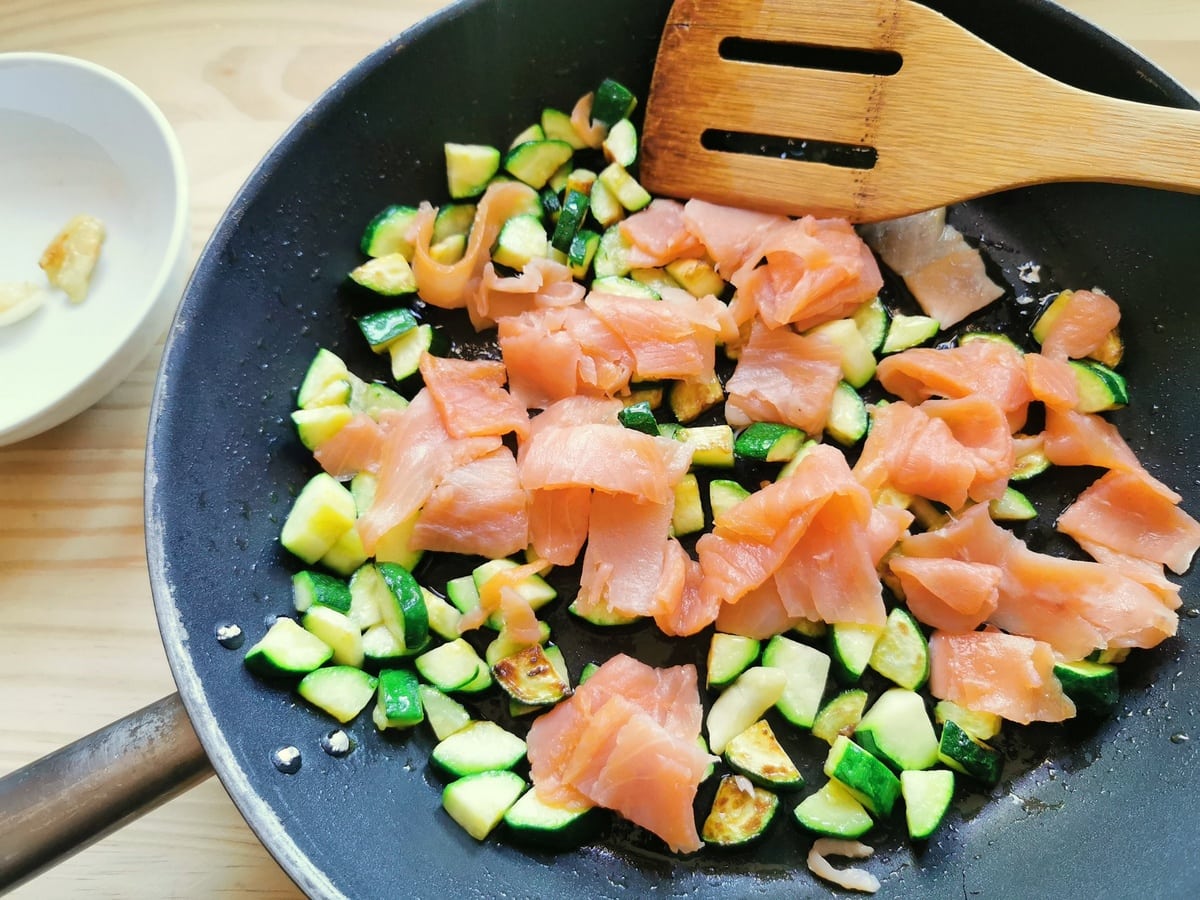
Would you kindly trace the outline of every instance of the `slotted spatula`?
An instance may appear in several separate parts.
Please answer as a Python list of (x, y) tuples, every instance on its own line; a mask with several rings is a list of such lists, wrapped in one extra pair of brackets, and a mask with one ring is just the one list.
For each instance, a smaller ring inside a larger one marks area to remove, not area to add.
[(1069, 87), (1017, 62), (933, 10), (905, 0), (676, 0), (664, 29), (646, 110), (640, 178), (652, 192), (783, 213), (845, 216), (856, 223), (888, 219), (1012, 187), (1055, 181), (1106, 181), (1200, 193), (1200, 113), (1117, 100)]

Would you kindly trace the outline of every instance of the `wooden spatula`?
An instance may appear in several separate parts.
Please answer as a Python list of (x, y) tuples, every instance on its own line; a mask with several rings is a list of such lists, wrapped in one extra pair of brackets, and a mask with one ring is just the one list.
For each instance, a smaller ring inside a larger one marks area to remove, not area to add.
[(676, 0), (663, 34), (646, 111), (640, 179), (653, 192), (783, 213), (837, 215), (862, 223), (896, 217), (1007, 188), (1054, 181), (1103, 181), (1200, 192), (1200, 114), (1112, 99), (1066, 86), (1017, 62), (934, 11), (907, 0)]

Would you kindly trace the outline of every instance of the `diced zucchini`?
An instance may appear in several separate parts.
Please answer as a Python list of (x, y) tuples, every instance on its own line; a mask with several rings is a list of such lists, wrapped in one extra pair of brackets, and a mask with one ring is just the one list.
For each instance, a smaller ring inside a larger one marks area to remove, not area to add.
[(530, 642), (516, 639), (505, 629), (501, 629), (494, 640), (490, 642), (485, 651), (485, 660), (489, 666), (494, 667), (500, 660), (513, 655), (531, 646), (535, 643), (544, 645), (549, 641), (551, 632), (549, 624), (539, 619), (539, 633), (537, 642)]
[(1110, 648), (1098, 648), (1085, 659), (1090, 662), (1095, 662), (1103, 664), (1119, 664), (1125, 662), (1128, 657), (1130, 651), (1130, 647), (1112, 647)]
[(420, 513), (414, 513), (407, 519), (394, 526), (377, 541), (375, 555), (377, 562), (395, 563), (411, 571), (423, 557), (423, 551), (411, 546), (412, 535)]
[(631, 278), (622, 276), (604, 276), (595, 278), (592, 283), (591, 289), (596, 292), (633, 297), (650, 301), (656, 301), (661, 300), (661, 295), (651, 287)]
[(275, 621), (264, 636), (247, 651), (244, 662), (248, 669), (261, 675), (282, 677), (304, 675), (315, 670), (326, 663), (332, 656), (333, 651), (325, 642), (304, 629), (293, 619), (282, 617)]
[(361, 668), (364, 660), (362, 633), (356, 624), (345, 614), (324, 606), (313, 606), (302, 616), (302, 627), (322, 640), (333, 652), (330, 660), (336, 665)]
[[(512, 586), (536, 612), (557, 597), (557, 591), (538, 574), (529, 574)], [(518, 563), (510, 559), (491, 560), (476, 567), (471, 573), (476, 589), (480, 590), (496, 573), (518, 567)]]
[(638, 153), (638, 137), (636, 129), (630, 120), (625, 117), (612, 124), (602, 144), (602, 150), (607, 160), (628, 169), (635, 163)]
[(360, 241), (360, 249), (366, 255), (373, 258), (399, 253), (411, 262), (414, 248), (409, 236), (417, 215), (417, 209), (411, 206), (399, 205), (390, 205), (377, 214), (368, 224)]
[(348, 489), (327, 473), (322, 472), (312, 478), (299, 493), (283, 526), (280, 539), (282, 546), (307, 563), (312, 564), (318, 562), (346, 531), (355, 525), (356, 513), (354, 501)]
[(507, 220), (502, 227), (491, 251), (492, 259), (497, 263), (516, 269), (522, 269), (531, 259), (546, 257), (549, 245), (545, 229), (539, 219), (531, 215), (518, 215)]
[(735, 461), (734, 438), (732, 428), (727, 425), (713, 425), (709, 426), (681, 428), (676, 434), (676, 439), (692, 448), (692, 465), (713, 468), (732, 468)]
[(503, 820), (510, 837), (518, 841), (537, 847), (560, 849), (576, 846), (592, 836), (600, 822), (599, 808), (592, 807), (577, 810), (551, 806), (540, 799), (535, 789), (531, 788), (505, 813)]
[(900, 793), (900, 785), (897, 776), (883, 763), (866, 750), (844, 736), (839, 736), (835, 741), (825, 762), (824, 771), (828, 777), (837, 779), (872, 815), (882, 818), (889, 816)]
[(989, 501), (989, 513), (992, 519), (999, 521), (1027, 521), (1037, 517), (1037, 509), (1024, 494), (1010, 486), (1006, 488), (1002, 496)]
[(570, 686), (550, 662), (541, 644), (535, 644), (499, 660), (492, 667), (492, 673), (496, 681), (509, 696), (520, 703), (531, 706), (544, 706), (556, 703), (570, 694)]
[(351, 408), (360, 410), (378, 421), (385, 411), (399, 411), (407, 408), (409, 402), (404, 397), (385, 385), (378, 382), (361, 382), (360, 386), (356, 385), (352, 397)]
[(839, 735), (851, 736), (860, 721), (865, 710), (868, 699), (867, 692), (857, 687), (843, 691), (829, 700), (820, 710), (814, 720), (811, 730), (814, 736), (832, 745)]
[(605, 78), (593, 94), (592, 119), (610, 127), (620, 120), (628, 117), (637, 105), (636, 97), (622, 84), (610, 78)]
[(1099, 348), (1092, 352), (1091, 358), (1103, 365), (1111, 369), (1119, 365), (1123, 358), (1124, 348), (1124, 343), (1117, 328), (1113, 328), (1104, 338)]
[(446, 237), (430, 246), (429, 255), (434, 262), (444, 265), (452, 265), (460, 261), (464, 255), (468, 240), (467, 234), (454, 234)]
[(922, 316), (894, 315), (892, 319), (885, 339), (880, 352), (887, 354), (899, 352), (925, 343), (935, 337), (940, 330), (940, 324), (933, 318)]
[[(628, 255), (631, 247), (618, 226), (614, 225), (606, 229), (600, 239), (593, 263), (595, 278), (626, 275), (632, 268), (628, 261)], [(594, 212), (596, 201), (596, 194), (593, 190), (592, 199), (592, 207)]]
[(870, 667), (899, 686), (911, 690), (918, 690), (929, 677), (929, 654), (927, 642), (919, 626), (909, 613), (898, 607), (890, 611), (884, 631), (874, 646), (869, 663)]
[[(652, 199), (650, 193), (623, 167), (614, 161), (599, 173), (597, 183), (608, 189), (624, 209), (630, 212), (636, 212), (648, 206)], [(593, 204), (594, 202), (595, 186), (593, 186)]]
[(1003, 761), (1001, 754), (995, 749), (973, 737), (965, 731), (954, 720), (947, 720), (943, 725), (938, 752), (938, 760), (951, 769), (973, 778), (988, 786), (995, 785), (1000, 779)]
[(362, 631), (382, 623), (382, 616), (377, 591), (386, 588), (373, 564), (365, 564), (353, 573), (349, 583), (350, 603), (346, 613)]
[(418, 651), (409, 651), (382, 622), (369, 627), (361, 636), (361, 640), (364, 662), (369, 669), (378, 670), (401, 665)]
[(442, 795), (442, 805), (451, 818), (476, 840), (483, 841), (500, 822), (505, 814), (527, 788), (526, 782), (519, 776), (510, 771), (486, 771), (460, 778), (446, 786)]
[(730, 740), (755, 722), (782, 697), (788, 683), (788, 676), (781, 669), (760, 666), (747, 669), (714, 701), (707, 717), (708, 743), (713, 753), (722, 754)]
[(850, 623), (836, 623), (829, 629), (829, 641), (835, 676), (845, 683), (856, 683), (868, 666), (875, 646), (884, 631), (883, 627)]
[(1075, 407), (1076, 411), (1083, 413), (1093, 413), (1122, 408), (1130, 402), (1125, 378), (1106, 366), (1092, 360), (1072, 360), (1068, 362), (1074, 371), (1079, 397), (1079, 401)]
[(940, 700), (934, 707), (935, 722), (943, 725), (948, 721), (953, 721), (964, 731), (979, 740), (986, 741), (996, 736), (1000, 731), (1002, 722), (1001, 717), (993, 713), (969, 710), (948, 700)]
[(727, 764), (737, 773), (746, 777), (759, 786), (775, 790), (794, 790), (803, 786), (804, 780), (798, 769), (779, 743), (768, 722), (761, 719), (727, 742), (724, 754)]
[(848, 789), (836, 780), (830, 780), (820, 790), (806, 798), (796, 807), (794, 814), (798, 822), (806, 829), (816, 834), (840, 839), (855, 839), (869, 831), (873, 824), (871, 817), (863, 806)]
[(587, 194), (574, 190), (569, 190), (565, 196), (560, 213), (551, 238), (551, 246), (560, 251), (568, 254), (569, 260), (572, 244), (584, 221), (589, 208), (589, 198)]
[(625, 215), (625, 209), (611, 188), (597, 179), (590, 188), (589, 195), (589, 204), (592, 216), (600, 226), (606, 229), (616, 226)]
[(452, 776), (459, 777), (494, 770), (511, 769), (526, 756), (526, 742), (487, 719), (472, 722), (439, 742), (431, 752), (431, 759), (438, 767)]
[(444, 149), (449, 193), (452, 199), (466, 199), (481, 195), (494, 175), (500, 170), (501, 153), (495, 146), (446, 143)]
[(1109, 714), (1115, 707), (1119, 699), (1118, 673), (1115, 666), (1090, 661), (1056, 662), (1054, 672), (1060, 683), (1065, 694), (1073, 701), (1080, 712), (1101, 715)]
[(447, 582), (446, 589), (447, 600), (464, 616), (480, 606), (480, 599), (479, 592), (474, 579), (471, 575), (457, 577)]
[(597, 178), (597, 174), (592, 170), (584, 168), (575, 168), (568, 174), (565, 190), (569, 191), (574, 190), (584, 194), (590, 195)]
[(1054, 323), (1070, 303), (1074, 291), (1064, 290), (1055, 296), (1041, 311), (1036, 317), (1030, 330), (1031, 335), (1039, 344), (1043, 344)]
[(352, 393), (352, 377), (344, 361), (334, 353), (324, 348), (319, 348), (309, 366), (298, 390), (297, 405), (300, 409), (347, 405), (350, 401)]
[(825, 428), (825, 433), (842, 445), (848, 447), (855, 445), (865, 437), (869, 428), (870, 421), (866, 405), (858, 391), (846, 381), (841, 381), (835, 390)]
[(930, 769), (937, 761), (938, 741), (921, 696), (912, 691), (896, 687), (884, 692), (864, 715), (853, 736), (857, 743), (896, 770)]
[(1009, 337), (1003, 333), (982, 331), (968, 331), (959, 336), (958, 341), (959, 347), (975, 341), (987, 341), (1004, 344), (1009, 347), (1015, 350), (1020, 350), (1016, 343)]
[(880, 352), (884, 344), (892, 317), (878, 296), (859, 307), (852, 316), (854, 322), (869, 349), (874, 353)]
[(351, 606), (351, 597), (350, 588), (344, 580), (317, 572), (305, 570), (295, 574), (292, 579), (293, 593), (293, 605), (297, 612), (304, 613), (312, 606), (324, 606), (341, 613), (348, 613)]
[(342, 723), (350, 722), (364, 709), (374, 695), (377, 683), (374, 677), (356, 667), (340, 665), (320, 668), (307, 674), (298, 684), (297, 691), (308, 702), (326, 712)]
[(424, 594), (412, 574), (404, 567), (395, 563), (379, 563), (376, 568), (387, 588), (387, 592), (380, 592), (377, 597), (383, 622), (394, 635), (410, 650), (422, 647), (428, 640), (429, 626)]
[(429, 625), (429, 629), (445, 640), (454, 640), (460, 635), (459, 626), (462, 616), (460, 612), (446, 600), (422, 585), (421, 587)]
[(468, 711), (458, 702), (433, 686), (421, 684), (418, 688), (418, 694), (425, 716), (437, 739), (441, 741), (461, 730), (469, 724), (470, 718)]
[(799, 618), (794, 623), (791, 628), (792, 632), (806, 639), (814, 639), (823, 638), (827, 634), (828, 626), (824, 621)]
[(601, 243), (601, 235), (595, 232), (587, 229), (580, 229), (575, 235), (567, 252), (568, 264), (574, 278), (579, 279), (586, 278)]
[(658, 436), (659, 432), (657, 420), (648, 402), (641, 402), (626, 406), (618, 412), (618, 420), (624, 427), (653, 436)]
[(377, 353), (383, 353), (392, 342), (419, 325), (411, 310), (402, 307), (376, 312), (360, 317), (356, 322), (372, 350)]
[(335, 435), (353, 419), (354, 411), (346, 404), (336, 406), (323, 406), (296, 410), (291, 413), (291, 418), (302, 444), (309, 450), (315, 450)]
[(648, 288), (658, 297), (661, 298), (662, 292), (669, 289), (679, 290), (681, 286), (662, 268), (643, 267), (631, 269), (628, 277)]
[(509, 150), (527, 142), (542, 141), (546, 140), (546, 135), (543, 128), (539, 122), (530, 125), (524, 129), (514, 138), (510, 144)]
[(1030, 479), (1044, 472), (1050, 468), (1051, 464), (1044, 451), (1040, 449), (1036, 449), (1018, 456), (1015, 461), (1014, 468), (1009, 477), (1011, 481), (1022, 481)]
[(795, 456), (781, 468), (776, 477), (776, 481), (781, 481), (791, 476), (795, 471), (809, 451), (814, 447), (817, 446), (817, 442), (813, 440), (807, 440), (797, 452)]
[(693, 473), (686, 473), (674, 487), (674, 505), (671, 526), (672, 535), (677, 537), (702, 531), (707, 525), (701, 499), (698, 478)]
[(473, 225), (477, 210), (476, 203), (450, 203), (439, 208), (435, 218), (431, 242), (435, 245), (457, 235), (469, 235)]
[(777, 710), (790, 722), (800, 727), (811, 728), (820, 706), (830, 667), (830, 657), (817, 649), (777, 634), (770, 640), (763, 652), (763, 665), (784, 672), (787, 679), (785, 690), (776, 704)]
[(407, 669), (390, 669), (379, 672), (378, 684), (376, 725), (383, 722), (385, 728), (401, 729), (415, 726), (424, 720), (425, 716), (419, 689), (420, 685), (415, 674)]
[(582, 668), (579, 679), (579, 685), (583, 684), (600, 668), (595, 662), (589, 662)]
[(340, 575), (348, 577), (367, 560), (367, 555), (360, 536), (356, 528), (350, 528), (342, 534), (329, 550), (320, 558), (320, 564)]
[(874, 377), (876, 366), (874, 354), (853, 319), (838, 319), (821, 324), (809, 330), (808, 335), (819, 338), (837, 347), (841, 355), (841, 363), (844, 380), (855, 388), (860, 388), (867, 384)]
[(724, 775), (719, 783), (711, 809), (701, 829), (701, 837), (708, 844), (724, 847), (739, 847), (756, 840), (762, 836), (773, 820), (779, 804), (778, 798), (774, 793), (752, 784), (747, 792), (734, 776)]
[(418, 372), (421, 355), (429, 351), (433, 345), (434, 335), (433, 326), (426, 323), (400, 336), (387, 347), (391, 362), (392, 377), (398, 382), (406, 379)]
[(561, 110), (550, 107), (543, 109), (540, 120), (540, 124), (546, 139), (566, 142), (575, 150), (583, 149), (587, 146), (579, 135), (574, 126), (569, 115)]
[(734, 456), (766, 462), (785, 462), (791, 459), (807, 439), (805, 434), (793, 426), (776, 423), (756, 422), (748, 426), (738, 434), (734, 444)]
[(910, 838), (914, 840), (928, 839), (937, 829), (943, 820), (953, 798), (954, 788), (954, 772), (946, 769), (919, 771), (915, 770), (903, 771), (900, 775), (901, 790), (905, 805), (905, 817)]
[(630, 625), (641, 620), (639, 616), (623, 614), (610, 610), (604, 604), (599, 604), (593, 609), (584, 611), (578, 604), (576, 600), (567, 607), (569, 612), (580, 619), (598, 627), (616, 627)]
[(725, 282), (709, 262), (698, 259), (687, 258), (673, 261), (665, 266), (666, 272), (686, 291), (696, 297), (713, 296), (720, 297), (725, 288)]
[(545, 139), (525, 142), (514, 147), (505, 156), (503, 166), (505, 170), (521, 181), (538, 190), (544, 187), (557, 170), (572, 158), (574, 148), (566, 141)]
[(490, 677), (490, 669), (469, 643), (461, 637), (434, 648), (416, 657), (414, 662), (418, 672), (425, 680), (442, 691), (448, 693), (462, 690), (472, 685), (482, 671)]
[[(673, 384), (670, 393), (670, 405), (673, 413), (679, 423), (686, 424), (694, 420), (711, 408), (724, 401), (724, 392), (719, 378), (714, 374), (694, 380), (678, 381)], [(732, 433), (730, 439), (730, 460), (732, 460)]]
[(417, 282), (408, 260), (400, 253), (393, 253), (371, 259), (352, 270), (348, 276), (356, 283), (378, 294), (385, 296), (398, 296), (414, 293), (417, 289)]
[(706, 685), (711, 688), (721, 688), (728, 685), (757, 660), (761, 645), (758, 639), (717, 632), (712, 636), (707, 657), (706, 676)]
[(709, 483), (709, 499), (714, 521), (724, 513), (735, 506), (751, 494), (747, 489), (737, 482), (725, 479), (715, 479)]

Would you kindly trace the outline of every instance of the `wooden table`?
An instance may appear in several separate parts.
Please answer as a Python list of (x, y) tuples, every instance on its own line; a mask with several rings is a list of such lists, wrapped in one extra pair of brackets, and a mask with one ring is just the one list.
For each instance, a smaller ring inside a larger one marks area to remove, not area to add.
[[(77, 419), (24, 443), (0, 449), (0, 735), (1, 775), (174, 690), (156, 626), (147, 578), (142, 519), (142, 472), (148, 410), (161, 345), (114, 391)], [(160, 106), (180, 136), (191, 179), (193, 254), (198, 251), (224, 209), (257, 160), (316, 96), (357, 60), (407, 26), (445, 4), (440, 0), (208, 0), (55, 0), (0, 0), (0, 51), (35, 50), (69, 53), (105, 65), (138, 83)], [(294, 897), (299, 893), (251, 833), (214, 778), (14, 892), (14, 897)], [(1200, 88), (1200, 6), (1190, 0), (1069, 0), (1064, 4), (1125, 39), (1197, 92)]]

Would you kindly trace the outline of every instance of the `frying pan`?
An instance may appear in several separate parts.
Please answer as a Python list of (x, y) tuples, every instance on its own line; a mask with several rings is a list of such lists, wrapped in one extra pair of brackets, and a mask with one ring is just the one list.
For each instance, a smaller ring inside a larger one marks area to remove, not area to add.
[[(359, 64), (300, 119), (253, 174), (219, 225), (197, 266), (168, 340), (153, 405), (146, 471), (146, 526), (151, 575), (160, 628), (182, 699), (205, 752), (246, 819), (297, 884), (312, 896), (525, 897), (572, 893), (598, 897), (827, 896), (803, 867), (809, 841), (785, 820), (754, 850), (676, 859), (653, 839), (616, 821), (579, 850), (557, 855), (470, 839), (438, 809), (441, 782), (426, 765), (432, 739), (423, 728), (401, 737), (378, 736), (365, 715), (346, 727), (355, 749), (339, 759), (322, 751), (320, 741), (333, 724), (287, 691), (247, 675), (238, 652), (217, 642), (217, 628), (237, 623), (253, 642), (288, 608), (294, 562), (278, 546), (278, 531), (297, 489), (316, 471), (287, 422), (298, 382), (318, 345), (337, 351), (360, 375), (385, 377), (383, 363), (366, 351), (351, 317), (376, 306), (345, 282), (363, 225), (384, 204), (444, 196), (443, 141), (497, 142), (531, 122), (543, 105), (565, 106), (610, 74), (645, 95), (667, 1), (469, 0), (412, 29)], [(1197, 833), (1192, 823), (1200, 683), (1195, 618), (1182, 617), (1179, 636), (1123, 665), (1121, 707), (1105, 721), (1010, 730), (1004, 781), (991, 792), (963, 793), (943, 830), (927, 846), (913, 847), (893, 822), (871, 833), (882, 896), (1191, 896), (1200, 873)], [(1151, 472), (1183, 493), (1185, 509), (1200, 511), (1200, 489), (1187, 450), (1197, 438), (1200, 269), (1194, 259), (1200, 198), (1105, 185), (1057, 185), (992, 196), (955, 208), (951, 221), (984, 248), (993, 274), (1017, 296), (1037, 299), (1060, 287), (1102, 287), (1121, 301), (1132, 405), (1114, 417)], [(935, 7), (1016, 57), (1070, 84), (1134, 100), (1195, 108), (1196, 100), (1133, 51), (1045, 0), (932, 0)], [(702, 659), (705, 639), (667, 642), (639, 628), (603, 633), (570, 621), (559, 603), (549, 619), (575, 678), (584, 663), (624, 649), (660, 665)], [(1035, 499), (1052, 510), (1088, 479), (1086, 472), (1041, 486)], [(187, 730), (163, 704), (145, 754)], [(819, 784), (820, 751), (805, 738), (791, 741), (811, 784)], [(429, 310), (463, 354), (480, 343), (474, 333)], [(300, 770), (286, 775), (272, 764), (272, 752), (286, 745), (301, 750)], [(1051, 532), (1052, 512), (1024, 535), (1036, 546), (1062, 549)], [(434, 585), (467, 563), (452, 559), (417, 571)], [(197, 778), (198, 766), (184, 765), (152, 790)], [(1041, 283), (1026, 284), (1018, 274), (1029, 261), (1041, 265)], [(1008, 325), (1024, 325), (1034, 304), (1014, 304)], [(1182, 580), (1185, 605), (1200, 595), (1194, 572)], [(901, 288), (889, 283), (890, 299), (904, 303)], [(571, 572), (559, 572), (559, 588), (569, 590)], [(485, 703), (480, 714), (503, 715)]]

